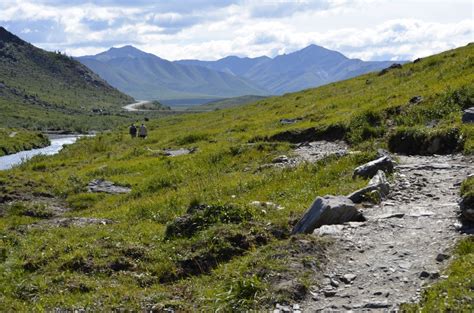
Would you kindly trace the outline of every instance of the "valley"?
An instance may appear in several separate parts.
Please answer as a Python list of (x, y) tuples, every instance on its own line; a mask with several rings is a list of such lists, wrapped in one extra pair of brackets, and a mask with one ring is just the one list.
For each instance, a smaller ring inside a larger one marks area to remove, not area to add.
[[(314, 88), (208, 112), (152, 117), (137, 111), (134, 119), (147, 117), (148, 137), (144, 139), (130, 138), (125, 124), (109, 123), (108, 115), (100, 115), (101, 123), (111, 129), (91, 138), (81, 138), (52, 156), (40, 156), (0, 174), (0, 301), (6, 311), (27, 311), (33, 307), (41, 311), (81, 310), (214, 311), (276, 310), (280, 312), (320, 310), (371, 310), (400, 309), (404, 311), (468, 311), (472, 306), (472, 268), (474, 253), (472, 238), (464, 234), (473, 229), (470, 221), (474, 141), (474, 124), (464, 117), (466, 109), (474, 106), (474, 46), (471, 44), (412, 62)], [(345, 200), (353, 217), (300, 233), (295, 231), (302, 223), (314, 200), (329, 195)], [(356, 175), (356, 168), (385, 157), (397, 163), (391, 170), (376, 172), (387, 180), (373, 190), (371, 175)], [(124, 100), (103, 106), (113, 111), (132, 103), (128, 97), (113, 90), (114, 98)], [(371, 192), (354, 196), (353, 192), (369, 185)], [(461, 213), (464, 219), (462, 225), (457, 219)], [(462, 195), (463, 207), (457, 204)]]

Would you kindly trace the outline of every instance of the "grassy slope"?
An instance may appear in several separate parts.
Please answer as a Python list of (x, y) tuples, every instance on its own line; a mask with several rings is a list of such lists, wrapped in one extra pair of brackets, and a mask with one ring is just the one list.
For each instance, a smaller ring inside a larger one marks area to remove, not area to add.
[(49, 145), (49, 139), (41, 133), (37, 132), (23, 130), (17, 129), (10, 129), (0, 128), (0, 156), (15, 153), (20, 151), (43, 147)]
[(214, 101), (201, 105), (193, 107), (188, 109), (193, 111), (198, 110), (208, 111), (221, 109), (230, 108), (247, 104), (266, 98), (267, 97), (261, 96), (247, 95), (238, 97), (230, 98)]
[(0, 108), (2, 112), (2, 125), (12, 127), (45, 128), (72, 128), (79, 125), (89, 126), (100, 125), (102, 117), (90, 116), (92, 109), (101, 109), (113, 112), (120, 110), (121, 106), (133, 102), (132, 98), (113, 88), (84, 66), (71, 58), (64, 55), (45, 51), (23, 41), (0, 27)]
[[(38, 157), (17, 169), (0, 173), (0, 191), (6, 195), (34, 192), (58, 195), (75, 209), (66, 215), (114, 219), (116, 223), (110, 225), (18, 231), (21, 226), (41, 219), (24, 215), (31, 205), (26, 203), (4, 208), (4, 217), (0, 218), (0, 234), (2, 239), (0, 271), (0, 300), (7, 309), (72, 307), (107, 308), (135, 308), (167, 305), (182, 309), (257, 308), (292, 297), (277, 288), (281, 279), (294, 279), (304, 286), (314, 283), (322, 258), (303, 254), (304, 240), (316, 240), (309, 237), (284, 238), (293, 220), (299, 216), (317, 195), (346, 194), (367, 182), (351, 179), (353, 168), (373, 157), (374, 147), (386, 145), (392, 133), (409, 128), (421, 133), (457, 128), (463, 133), (465, 152), (471, 152), (473, 145), (472, 126), (460, 125), (461, 107), (467, 104), (474, 79), (474, 46), (469, 46), (426, 59), (380, 76), (372, 74), (314, 89), (263, 100), (248, 106), (195, 115), (175, 116), (150, 122), (147, 141), (131, 140), (126, 134), (106, 133), (92, 139), (84, 139), (53, 157)], [(316, 127), (321, 131), (333, 125), (343, 125), (346, 139), (365, 152), (285, 170), (271, 169), (258, 170), (259, 166), (268, 163), (277, 155), (291, 153), (289, 143), (260, 141), (283, 131)], [(215, 222), (189, 238), (165, 238), (166, 225), (185, 212), (189, 205), (197, 202), (215, 205), (233, 204), (242, 221), (238, 223)], [(102, 178), (133, 187), (130, 195), (99, 195), (85, 193), (86, 183), (95, 178)], [(180, 278), (185, 263), (200, 257), (218, 259), (219, 266), (207, 274)], [(173, 158), (162, 157), (157, 151), (168, 147), (199, 147), (195, 154)], [(263, 211), (247, 206), (252, 200), (273, 201), (286, 209)], [(293, 125), (280, 125), (280, 118), (304, 117), (302, 121)], [(321, 255), (326, 244), (316, 241), (311, 244), (313, 254)], [(249, 244), (244, 250), (231, 245), (230, 239), (240, 238)], [(408, 99), (419, 94), (426, 100), (417, 105), (408, 105)], [(439, 120), (434, 130), (424, 125), (433, 120)]]

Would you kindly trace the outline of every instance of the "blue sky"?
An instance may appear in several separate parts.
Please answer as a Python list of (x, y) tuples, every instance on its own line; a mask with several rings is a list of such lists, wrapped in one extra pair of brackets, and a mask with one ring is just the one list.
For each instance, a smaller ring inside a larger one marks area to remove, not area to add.
[(117, 47), (130, 44), (169, 60), (196, 58), (210, 60), (230, 55), (248, 56), (253, 57), (264, 55), (273, 56), (298, 50), (310, 44), (316, 44), (339, 51), (348, 56), (369, 60), (389, 60), (411, 59), (428, 55), (463, 45), (474, 41), (474, 0), (468, 0), (292, 0), (190, 0), (176, 1), (114, 0), (90, 1), (68, 0), (0, 0), (0, 24), (31, 43), (48, 50), (60, 50), (75, 56), (98, 53), (113, 46)]

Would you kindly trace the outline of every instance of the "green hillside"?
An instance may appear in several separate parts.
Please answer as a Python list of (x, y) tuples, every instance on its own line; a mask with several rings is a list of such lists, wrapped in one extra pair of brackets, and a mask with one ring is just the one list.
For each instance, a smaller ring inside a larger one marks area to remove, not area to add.
[[(123, 105), (133, 102), (132, 98), (116, 90), (82, 64), (63, 54), (44, 51), (24, 41), (0, 27), (0, 109), (2, 113), (1, 126), (44, 129), (49, 128), (61, 129), (88, 128), (103, 125), (103, 116), (97, 117), (105, 113), (118, 112)], [(109, 116), (104, 119), (112, 120)]]
[[(250, 309), (269, 310), (277, 303), (300, 300), (317, 281), (331, 242), (309, 235), (288, 236), (290, 229), (316, 196), (348, 193), (367, 184), (365, 180), (351, 178), (355, 167), (374, 158), (378, 147), (409, 153), (443, 153), (462, 151), (467, 154), (474, 152), (474, 125), (461, 123), (462, 109), (474, 105), (474, 45), (469, 45), (380, 73), (373, 73), (318, 88), (266, 99), (245, 106), (204, 113), (165, 117), (148, 122), (149, 136), (146, 140), (133, 140), (124, 132), (112, 132), (81, 140), (52, 157), (37, 157), (15, 169), (0, 173), (0, 199), (17, 199), (13, 204), (0, 203), (0, 301), (5, 311), (45, 310), (64, 309), (158, 311), (170, 308), (179, 311), (242, 311)], [(319, 139), (344, 139), (354, 152), (343, 156), (332, 156), (315, 163), (305, 163), (284, 169), (267, 165), (277, 156), (293, 154), (294, 143)], [(132, 189), (131, 193), (118, 195), (87, 192), (87, 184), (94, 179), (105, 179)], [(170, 157), (163, 152), (169, 148), (196, 148), (192, 154)], [(55, 213), (63, 218), (84, 218), (66, 227), (53, 219)], [(256, 207), (249, 204), (254, 201), (270, 201), (282, 207)], [(299, 120), (293, 124), (281, 124), (282, 118)], [(42, 197), (31, 200), (33, 193)], [(59, 206), (72, 210), (57, 210)]]
[(199, 110), (208, 111), (235, 107), (265, 99), (267, 97), (261, 96), (248, 95), (244, 96), (223, 99), (206, 103), (202, 105), (192, 107), (188, 109), (192, 111)]
[(46, 136), (39, 132), (29, 131), (21, 129), (10, 129), (0, 128), (0, 156), (15, 153), (24, 150), (28, 150), (36, 148), (40, 148), (51, 144)]

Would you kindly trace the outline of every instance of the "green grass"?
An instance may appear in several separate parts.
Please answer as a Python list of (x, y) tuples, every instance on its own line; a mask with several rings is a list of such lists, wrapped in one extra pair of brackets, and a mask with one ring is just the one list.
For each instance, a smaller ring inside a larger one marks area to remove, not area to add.
[[(113, 219), (113, 224), (26, 230), (24, 225), (47, 220), (40, 217), (25, 216), (25, 210), (2, 204), (0, 222), (0, 300), (5, 310), (15, 310), (87, 307), (92, 310), (134, 309), (171, 307), (182, 310), (237, 310), (271, 308), (275, 302), (297, 301), (298, 292), (279, 287), (284, 280), (295, 281), (295, 289), (303, 290), (316, 282), (328, 244), (310, 236), (288, 237), (293, 224), (316, 197), (328, 194), (347, 194), (365, 185), (366, 181), (352, 179), (353, 168), (375, 157), (375, 148), (389, 146), (390, 140), (400, 133), (424, 134), (421, 139), (431, 145), (430, 138), (450, 136), (455, 129), (456, 149), (472, 152), (472, 126), (461, 124), (462, 110), (472, 99), (474, 47), (468, 46), (425, 59), (415, 64), (407, 64), (382, 76), (371, 74), (285, 96), (265, 99), (246, 106), (199, 114), (172, 116), (148, 121), (149, 137), (145, 140), (131, 140), (126, 127), (91, 138), (84, 138), (51, 157), (40, 156), (7, 172), (0, 172), (0, 195), (4, 197), (35, 193), (45, 196), (51, 195), (73, 208), (66, 216)], [(260, 168), (281, 154), (291, 155), (293, 146), (286, 141), (277, 141), (282, 135), (309, 134), (310, 139), (331, 135), (334, 130), (358, 152), (341, 157), (331, 157), (314, 164), (302, 164), (292, 169)], [(87, 194), (87, 182), (101, 178), (132, 188), (132, 193), (124, 195)], [(176, 226), (178, 217), (189, 220), (199, 226), (184, 235), (166, 236), (167, 230)], [(194, 154), (167, 158), (160, 151), (167, 148), (198, 148)], [(248, 204), (255, 200), (273, 202), (283, 206), (283, 210), (256, 208)], [(293, 125), (281, 125), (280, 118), (303, 118)], [(410, 104), (409, 99), (420, 94), (424, 100), (417, 104)], [(198, 204), (207, 205), (204, 211), (192, 211)]]
[(50, 144), (49, 140), (46, 136), (39, 132), (29, 131), (21, 129), (10, 129), (0, 128), (0, 156), (4, 155), (11, 154), (24, 150), (28, 150), (36, 148), (40, 148), (46, 146)]
[(116, 126), (127, 120), (118, 114), (122, 106), (133, 102), (133, 98), (124, 94), (112, 87), (82, 64), (63, 54), (44, 51), (25, 42), (1, 28), (0, 33), (0, 109), (2, 113), (1, 127), (18, 127), (34, 129), (59, 129), (76, 130), (81, 128), (94, 129), (103, 129), (103, 120), (114, 120)]

